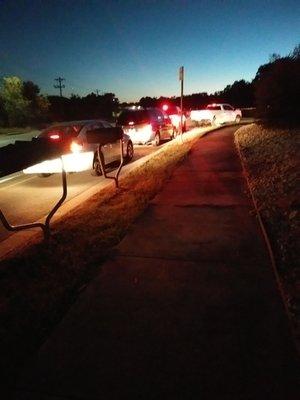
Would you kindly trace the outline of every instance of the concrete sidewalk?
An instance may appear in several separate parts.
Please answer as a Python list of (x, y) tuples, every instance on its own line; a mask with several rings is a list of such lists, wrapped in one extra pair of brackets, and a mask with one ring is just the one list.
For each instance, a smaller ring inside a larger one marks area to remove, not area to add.
[(199, 140), (187, 158), (176, 170), (173, 175), (117, 248), (115, 257), (101, 266), (97, 279), (86, 289), (61, 323), (41, 348), (37, 357), (26, 366), (19, 381), (16, 396), (17, 400), (92, 399), (160, 399), (243, 400), (276, 399), (295, 400), (300, 398), (299, 383), (299, 362), (291, 338), (287, 319), (251, 203), (247, 195), (241, 167), (233, 142), (233, 133), (236, 128), (224, 128)]

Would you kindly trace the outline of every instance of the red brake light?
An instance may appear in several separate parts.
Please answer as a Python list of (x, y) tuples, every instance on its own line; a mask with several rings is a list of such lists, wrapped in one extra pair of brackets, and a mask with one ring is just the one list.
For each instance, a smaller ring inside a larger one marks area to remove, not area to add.
[(167, 104), (164, 104), (162, 107), (163, 111), (167, 111), (169, 107)]
[(134, 125), (134, 123), (135, 122), (132, 121), (128, 122), (128, 125)]
[(52, 134), (48, 137), (52, 140), (55, 141), (60, 139), (61, 138), (59, 134)]

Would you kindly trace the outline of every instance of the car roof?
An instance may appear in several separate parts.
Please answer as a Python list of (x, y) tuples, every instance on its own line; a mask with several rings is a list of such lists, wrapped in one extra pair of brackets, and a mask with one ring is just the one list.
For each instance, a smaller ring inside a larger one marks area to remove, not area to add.
[(102, 122), (110, 123), (110, 122), (103, 119), (93, 119), (91, 120), (79, 120), (63, 122), (52, 123), (49, 127), (56, 126), (61, 126), (78, 125), (87, 125)]

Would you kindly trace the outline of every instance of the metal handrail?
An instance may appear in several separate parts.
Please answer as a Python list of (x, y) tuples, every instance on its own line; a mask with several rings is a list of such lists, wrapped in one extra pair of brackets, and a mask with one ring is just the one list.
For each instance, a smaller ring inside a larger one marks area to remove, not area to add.
[(0, 218), (5, 228), (9, 231), (19, 231), (34, 228), (41, 228), (43, 232), (45, 240), (48, 240), (50, 236), (50, 221), (58, 209), (67, 197), (67, 185), (66, 172), (64, 168), (62, 159), (61, 158), (62, 164), (62, 180), (63, 192), (61, 197), (54, 207), (49, 213), (44, 223), (37, 222), (33, 223), (16, 225), (11, 225), (1, 210), (0, 211)]
[(115, 182), (116, 188), (119, 188), (119, 175), (121, 171), (124, 162), (123, 151), (123, 139), (120, 139), (120, 147), (121, 157), (121, 161), (118, 168), (116, 173), (115, 176), (110, 176), (106, 173), (105, 166), (105, 162), (103, 162), (103, 158), (101, 154), (101, 151), (102, 145), (99, 145), (97, 149), (97, 154), (98, 160), (100, 163), (101, 170), (104, 177), (108, 179), (113, 179)]

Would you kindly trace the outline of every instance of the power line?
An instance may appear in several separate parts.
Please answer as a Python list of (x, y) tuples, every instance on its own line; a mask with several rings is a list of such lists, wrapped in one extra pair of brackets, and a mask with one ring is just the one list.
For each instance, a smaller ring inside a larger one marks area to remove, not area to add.
[(65, 85), (62, 85), (62, 82), (65, 81), (65, 78), (58, 77), (58, 78), (53, 79), (59, 83), (57, 85), (53, 85), (54, 87), (55, 88), (60, 90), (60, 97), (62, 97), (62, 89), (65, 88)]

